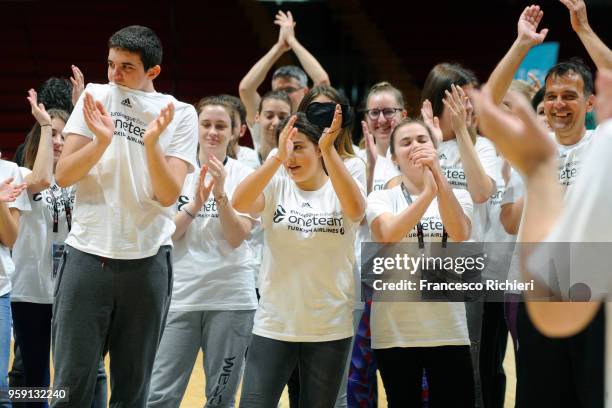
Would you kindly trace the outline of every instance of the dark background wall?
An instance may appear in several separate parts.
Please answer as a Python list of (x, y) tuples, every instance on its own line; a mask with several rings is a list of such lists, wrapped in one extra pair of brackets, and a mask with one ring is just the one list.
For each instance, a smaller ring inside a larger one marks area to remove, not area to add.
[[(70, 64), (81, 67), (87, 82), (106, 82), (106, 42), (111, 33), (126, 25), (139, 24), (150, 26), (159, 34), (164, 46), (163, 74), (156, 82), (157, 89), (193, 103), (203, 96), (222, 92), (236, 94), (240, 79), (277, 39), (277, 27), (272, 24), (274, 14), (279, 7), (276, 3), (247, 0), (183, 1), (40, 1), (0, 1), (0, 150), (4, 157), (11, 157), (33, 123), (25, 96), (30, 87), (36, 88), (50, 76), (70, 76)], [(355, 105), (359, 104), (370, 85), (381, 80), (390, 80), (406, 92), (411, 111), (416, 112), (419, 91), (432, 65), (445, 61), (459, 62), (472, 68), (483, 82), (515, 38), (517, 17), (529, 2), (521, 0), (447, 0), (416, 2), (385, 0), (328, 0), (303, 3), (284, 3), (279, 8), (292, 11), (297, 22), (296, 32), (299, 40), (319, 59), (330, 75), (333, 85), (343, 90)], [(550, 28), (547, 40), (561, 42), (560, 59), (578, 55), (593, 66), (570, 24), (568, 10), (557, 0), (545, 0), (538, 2), (545, 12), (542, 26)], [(587, 1), (590, 23), (607, 45), (612, 45), (612, 0)], [(298, 62), (292, 55), (286, 55), (279, 63)], [(269, 77), (262, 86), (262, 91), (269, 89)]]

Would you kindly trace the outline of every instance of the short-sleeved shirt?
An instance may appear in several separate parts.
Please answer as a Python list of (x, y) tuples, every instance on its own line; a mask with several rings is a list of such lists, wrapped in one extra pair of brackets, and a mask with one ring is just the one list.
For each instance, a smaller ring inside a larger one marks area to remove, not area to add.
[[(224, 239), (217, 206), (211, 194), (185, 232), (183, 236), (174, 242), (175, 246), (173, 254), (174, 262), (174, 275), (173, 292), (170, 310), (177, 311), (222, 310), (256, 310), (257, 304), (253, 275), (249, 264), (251, 255), (247, 242), (243, 241), (240, 246), (234, 248)], [(237, 161), (228, 157), (225, 169), (227, 174), (224, 189), (230, 203), (236, 188), (242, 180), (250, 174), (253, 170)], [(183, 206), (192, 201), (196, 185), (199, 181), (199, 169), (187, 177), (177, 204), (178, 211), (182, 211)], [(249, 218), (247, 214), (238, 214)]]
[[(464, 304), (457, 302), (386, 302), (373, 300), (370, 323), (371, 327), (372, 349), (382, 349), (396, 347), (431, 347), (447, 345), (470, 345)], [(396, 215), (409, 207), (400, 185), (390, 189), (373, 192), (367, 198), (367, 218), (369, 226), (380, 216), (385, 213)], [(421, 219), (422, 224), (428, 227), (423, 229), (424, 242), (441, 242), (443, 234), (443, 226), (436, 197), (434, 198)], [(452, 189), (467, 218), (471, 219), (473, 208), (471, 197), (466, 190)], [(416, 226), (403, 238), (402, 242), (418, 242)], [(411, 198), (416, 201), (418, 195)]]
[[(11, 282), (11, 278), (15, 268), (13, 261), (11, 257), (10, 249), (0, 243), (0, 297), (11, 291), (12, 287)], [(22, 175), (18, 167), (15, 163), (0, 159), (0, 182), (13, 177), (13, 184), (21, 184), (23, 181)], [(16, 208), (22, 212), (31, 210), (30, 203), (26, 192), (24, 190), (17, 198), (14, 202), (7, 203), (8, 208)]]
[[(158, 143), (164, 155), (178, 158), (189, 164), (189, 173), (194, 170), (198, 135), (197, 115), (193, 106), (178, 101), (172, 96), (154, 92), (145, 92), (110, 83), (106, 84), (89, 84), (85, 91), (102, 103), (114, 122), (115, 129), (112, 141), (100, 159), (78, 183), (72, 229), (65, 243), (85, 252), (113, 259), (139, 259), (155, 255), (161, 245), (172, 245), (171, 236), (174, 230), (174, 207), (164, 207), (155, 199), (151, 178), (149, 174), (143, 138), (147, 127), (168, 103), (173, 103), (175, 107), (174, 118), (160, 137)], [(91, 138), (95, 137), (86, 124), (82, 113), (84, 93), (79, 100), (63, 131), (64, 135), (75, 134)]]
[(316, 342), (337, 340), (353, 336), (352, 314), (354, 302), (354, 288), (353, 269), (355, 260), (354, 251), (355, 236), (359, 223), (346, 218), (330, 179), (316, 191), (303, 191), (288, 177), (276, 175), (264, 189), (265, 207), (261, 215), (264, 232), (264, 246), (262, 266), (259, 282), (261, 299), (255, 316), (253, 334), (282, 341), (301, 342)]
[[(12, 287), (11, 300), (15, 301), (46, 304), (51, 304), (54, 300), (54, 289), (52, 247), (54, 243), (63, 244), (69, 232), (65, 209), (71, 211), (73, 206), (75, 190), (73, 186), (66, 188), (61, 188), (53, 181), (50, 187), (38, 193), (27, 193), (31, 206), (31, 211), (24, 213), (20, 218), (19, 234), (13, 249), (13, 259), (16, 271), (12, 277)], [(24, 178), (32, 171), (26, 168), (20, 168)], [(54, 223), (53, 218), (57, 212), (57, 231), (54, 231)]]

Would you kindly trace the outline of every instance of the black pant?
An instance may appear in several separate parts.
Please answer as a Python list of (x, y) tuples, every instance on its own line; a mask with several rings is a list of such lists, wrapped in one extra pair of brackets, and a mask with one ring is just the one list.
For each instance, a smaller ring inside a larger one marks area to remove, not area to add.
[[(11, 305), (13, 317), (13, 323), (16, 337), (20, 350), (23, 364), (24, 376), (24, 386), (29, 387), (41, 387), (48, 388), (50, 383), (50, 355), (52, 304), (41, 304), (25, 302), (13, 302)], [(47, 407), (47, 403), (40, 402), (27, 404), (28, 407)]]
[(410, 408), (422, 406), (422, 382), (423, 370), (426, 371), (429, 388), (429, 408), (474, 408), (474, 380), (469, 346), (440, 346), (438, 347), (419, 347), (375, 349), (374, 352), (385, 389), (389, 408)]
[(292, 372), (287, 384), (288, 390), (289, 404), (290, 408), (298, 408), (299, 406), (300, 383), (299, 382), (299, 368), (297, 365)]
[(604, 406), (604, 356), (605, 316), (602, 307), (593, 320), (583, 331), (574, 336), (559, 339), (544, 336), (533, 326), (527, 314), (525, 304), (520, 302), (517, 317), (518, 349), (516, 358), (517, 368), (517, 386), (516, 407), (521, 408), (553, 408), (598, 408)]
[(480, 346), (480, 373), (483, 404), (484, 408), (504, 408), (506, 380), (503, 366), (503, 362), (505, 355), (507, 345), (508, 331), (505, 320), (503, 302), (485, 302), (483, 311), (481, 341)]

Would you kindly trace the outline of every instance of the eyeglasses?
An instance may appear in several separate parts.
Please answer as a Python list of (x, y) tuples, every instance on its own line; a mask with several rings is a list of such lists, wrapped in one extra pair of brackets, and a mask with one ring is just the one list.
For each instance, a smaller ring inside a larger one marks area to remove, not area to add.
[(276, 90), (282, 91), (288, 94), (291, 94), (303, 88), (286, 87), (284, 88), (279, 88)]
[(370, 119), (373, 120), (377, 120), (379, 117), (381, 113), (382, 113), (385, 119), (392, 119), (396, 112), (404, 111), (403, 110), (403, 108), (388, 108), (380, 109), (376, 108), (374, 109), (366, 110), (365, 112)]

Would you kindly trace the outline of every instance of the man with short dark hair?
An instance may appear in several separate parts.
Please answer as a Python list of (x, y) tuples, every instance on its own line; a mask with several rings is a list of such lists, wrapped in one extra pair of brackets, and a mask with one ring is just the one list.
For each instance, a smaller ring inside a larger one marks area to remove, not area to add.
[[(516, 406), (603, 406), (604, 315), (602, 309), (589, 326), (576, 335), (560, 339), (547, 337), (537, 330), (527, 313), (525, 304), (520, 302), (517, 309), (515, 321), (510, 321), (510, 326), (516, 330), (518, 343), (516, 357), (517, 385)], [(558, 182), (563, 186), (565, 193), (564, 200), (570, 200), (574, 194), (575, 183), (581, 172), (585, 155), (596, 136), (596, 131), (586, 129), (586, 114), (593, 109), (594, 102), (592, 73), (588, 67), (577, 58), (556, 64), (547, 74), (544, 86), (544, 111), (554, 139), (558, 156)], [(490, 90), (493, 103), (500, 104), (506, 94), (514, 74), (531, 48), (545, 39), (548, 29), (537, 30), (544, 13), (538, 6), (528, 6), (519, 19), (517, 39), (492, 73), (486, 87)], [(584, 0), (561, 0), (569, 9), (572, 26), (578, 34), (589, 54), (599, 69), (612, 68), (612, 52), (595, 34), (588, 25)], [(502, 206), (502, 214), (512, 212), (519, 215), (513, 220), (517, 230), (523, 218), (523, 200), (516, 199)], [(511, 275), (519, 269), (512, 266), (509, 279), (519, 278)], [(576, 237), (566, 236), (565, 241), (573, 241)], [(512, 302), (505, 307), (513, 308), (517, 305)], [(498, 135), (487, 135), (494, 139)]]
[(52, 400), (52, 407), (87, 407), (91, 402), (99, 358), (109, 351), (111, 362), (111, 407), (145, 407), (154, 358), (163, 330), (172, 291), (172, 234), (175, 228), (172, 207), (180, 193), (186, 174), (193, 171), (198, 136), (197, 115), (192, 106), (155, 91), (153, 82), (161, 72), (162, 49), (160, 40), (151, 29), (140, 26), (129, 26), (114, 33), (108, 44), (108, 84), (89, 84), (80, 98), (64, 129), (66, 140), (56, 171), (56, 181), (62, 188), (78, 182), (72, 226), (66, 242), (56, 280), (56, 295), (53, 313), (52, 330), (55, 375), (54, 390), (69, 389), (69, 401)]

